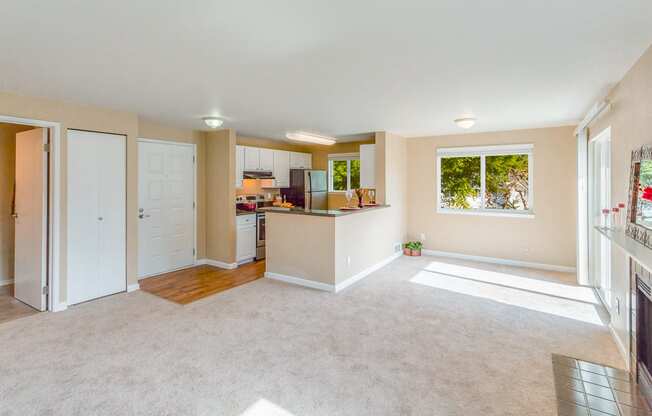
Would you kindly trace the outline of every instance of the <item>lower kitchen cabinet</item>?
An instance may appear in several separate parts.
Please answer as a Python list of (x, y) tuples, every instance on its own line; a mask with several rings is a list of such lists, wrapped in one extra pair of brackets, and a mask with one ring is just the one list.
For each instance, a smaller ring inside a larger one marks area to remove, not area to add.
[(236, 217), (237, 227), (237, 243), (236, 258), (237, 262), (243, 262), (251, 260), (256, 257), (256, 214), (250, 215), (242, 215)]

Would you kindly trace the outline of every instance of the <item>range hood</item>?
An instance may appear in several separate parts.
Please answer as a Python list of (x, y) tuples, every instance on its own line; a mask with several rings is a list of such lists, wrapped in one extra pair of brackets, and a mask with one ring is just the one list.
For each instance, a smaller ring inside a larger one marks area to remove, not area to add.
[(271, 171), (244, 171), (243, 174), (243, 179), (276, 179)]

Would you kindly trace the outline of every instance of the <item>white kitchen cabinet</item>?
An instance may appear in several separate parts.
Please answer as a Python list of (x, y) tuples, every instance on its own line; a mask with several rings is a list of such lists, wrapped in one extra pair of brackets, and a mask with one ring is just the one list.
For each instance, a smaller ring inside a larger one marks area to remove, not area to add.
[(290, 152), (290, 169), (312, 169), (312, 154), (306, 153), (294, 152)]
[(375, 188), (375, 144), (370, 144), (366, 145), (360, 145), (360, 184), (361, 188)]
[(274, 167), (274, 150), (261, 148), (259, 151), (259, 170), (264, 171), (273, 171)]
[(276, 181), (276, 186), (280, 188), (286, 188), (290, 186), (290, 178), (289, 174), (290, 168), (290, 152), (286, 151), (278, 150), (274, 150), (274, 166), (273, 173), (275, 177)]
[(251, 260), (256, 257), (256, 214), (251, 215), (236, 216), (237, 228), (237, 245), (236, 258), (237, 262), (243, 262)]
[(244, 171), (255, 171), (260, 170), (260, 148), (248, 147), (244, 147)]
[(120, 292), (126, 289), (126, 136), (75, 130), (68, 130), (67, 161), (67, 302), (71, 305)]
[(235, 184), (236, 188), (242, 188), (243, 184), (243, 176), (245, 157), (245, 147), (238, 145), (236, 148), (235, 176)]

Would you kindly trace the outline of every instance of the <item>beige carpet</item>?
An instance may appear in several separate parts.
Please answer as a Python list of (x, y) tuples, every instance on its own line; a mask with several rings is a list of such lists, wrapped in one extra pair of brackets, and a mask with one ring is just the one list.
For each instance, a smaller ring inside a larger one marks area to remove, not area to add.
[(39, 314), (0, 325), (0, 415), (295, 415), (556, 415), (556, 409), (551, 356), (553, 352), (619, 367), (623, 366), (607, 328), (596, 321), (590, 302), (564, 299), (585, 296), (572, 287), (554, 282), (570, 283), (573, 276), (423, 257), (399, 259), (340, 294), (335, 295), (263, 279), (182, 307), (140, 291), (118, 295), (74, 307), (64, 312)]

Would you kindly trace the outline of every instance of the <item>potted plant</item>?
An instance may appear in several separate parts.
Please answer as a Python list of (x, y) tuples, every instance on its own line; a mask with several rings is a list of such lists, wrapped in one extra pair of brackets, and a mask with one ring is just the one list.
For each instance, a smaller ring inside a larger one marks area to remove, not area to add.
[(423, 244), (422, 242), (416, 241), (412, 241), (405, 244), (404, 245), (404, 254), (408, 256), (421, 256), (421, 252)]

